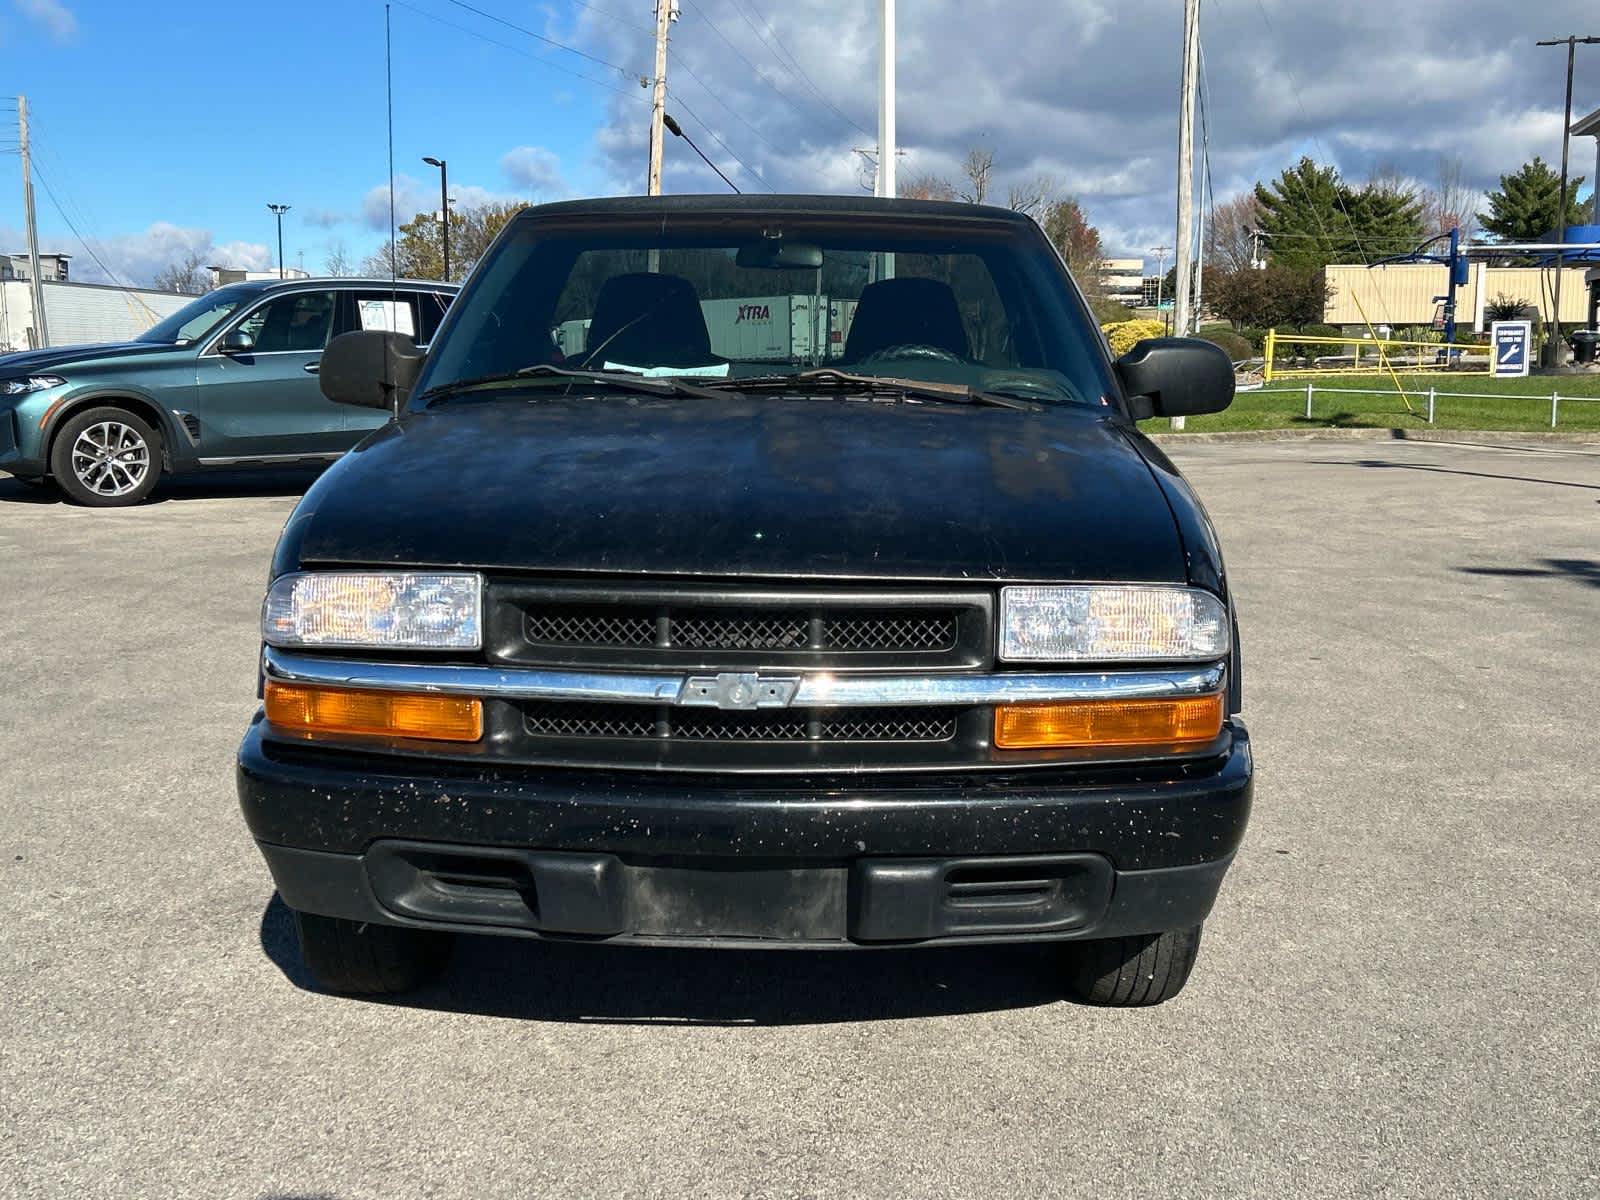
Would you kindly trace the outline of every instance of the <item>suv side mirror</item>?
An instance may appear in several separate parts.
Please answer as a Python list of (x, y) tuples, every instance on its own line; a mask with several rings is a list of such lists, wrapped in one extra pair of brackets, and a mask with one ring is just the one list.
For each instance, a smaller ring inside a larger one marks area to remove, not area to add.
[(1140, 341), (1113, 365), (1129, 396), (1135, 420), (1157, 415), (1171, 417), (1220, 412), (1230, 405), (1236, 391), (1233, 364), (1222, 348), (1197, 338), (1154, 338)]
[(419, 374), (424, 356), (409, 335), (378, 330), (343, 333), (331, 341), (321, 357), (318, 377), (322, 393), (332, 402), (370, 408), (394, 410), (404, 402)]
[(240, 330), (234, 330), (225, 334), (218, 343), (218, 350), (222, 355), (248, 354), (253, 352), (255, 348), (254, 340), (251, 335)]

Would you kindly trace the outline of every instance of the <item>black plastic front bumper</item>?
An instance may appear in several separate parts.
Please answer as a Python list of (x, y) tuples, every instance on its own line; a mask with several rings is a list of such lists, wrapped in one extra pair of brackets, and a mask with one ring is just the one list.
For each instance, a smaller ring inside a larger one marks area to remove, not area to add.
[(1128, 770), (762, 780), (590, 771), (419, 771), (416, 760), (327, 754), (264, 740), (258, 719), (239, 750), (238, 787), (243, 812), (289, 908), (352, 920), (468, 931), (671, 944), (847, 946), (1101, 937), (1188, 927), (1205, 919), (1244, 832), (1251, 799), (1251, 755), (1243, 725), (1231, 723), (1228, 752), (1207, 763), (1143, 773)]

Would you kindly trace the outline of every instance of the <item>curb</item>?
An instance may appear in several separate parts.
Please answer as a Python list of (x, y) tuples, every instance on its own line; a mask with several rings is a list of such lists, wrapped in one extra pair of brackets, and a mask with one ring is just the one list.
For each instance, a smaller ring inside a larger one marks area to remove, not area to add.
[(1145, 435), (1156, 444), (1169, 447), (1189, 443), (1253, 443), (1324, 440), (1371, 441), (1404, 440), (1408, 441), (1494, 445), (1534, 444), (1539, 445), (1581, 444), (1600, 445), (1600, 432), (1538, 432), (1361, 428), (1326, 427), (1319, 429), (1286, 429), (1187, 433), (1155, 432)]

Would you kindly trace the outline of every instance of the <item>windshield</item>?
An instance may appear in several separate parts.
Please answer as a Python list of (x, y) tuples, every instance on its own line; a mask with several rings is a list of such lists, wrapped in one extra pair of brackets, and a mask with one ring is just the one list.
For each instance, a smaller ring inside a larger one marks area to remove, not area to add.
[(712, 387), (737, 388), (742, 380), (791, 376), (824, 368), (853, 375), (941, 384), (1053, 403), (1102, 406), (1114, 392), (1094, 326), (1049, 244), (1033, 226), (1007, 221), (940, 222), (876, 214), (800, 214), (781, 212), (624, 216), (527, 220), (515, 226), (476, 273), (436, 343), (414, 394), (420, 406), (447, 396), (452, 386), (553, 365), (573, 370), (679, 377)]
[(191, 343), (203, 337), (250, 299), (257, 294), (256, 289), (225, 287), (200, 297), (159, 322), (137, 338), (138, 342), (173, 344)]

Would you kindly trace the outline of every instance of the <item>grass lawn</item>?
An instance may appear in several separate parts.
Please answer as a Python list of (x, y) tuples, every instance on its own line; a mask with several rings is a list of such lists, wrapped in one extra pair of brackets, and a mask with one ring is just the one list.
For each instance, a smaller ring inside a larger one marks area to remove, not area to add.
[[(1412, 412), (1389, 376), (1299, 376), (1274, 381), (1260, 392), (1240, 392), (1225, 413), (1188, 418), (1186, 432), (1269, 429), (1374, 427), (1379, 428), (1550, 431), (1550, 392), (1560, 392), (1557, 431), (1600, 431), (1600, 375), (1496, 379), (1478, 374), (1447, 373), (1431, 375), (1400, 375)], [(1466, 399), (1438, 396), (1433, 426), (1426, 421), (1428, 388), (1444, 392), (1480, 393), (1495, 397)], [(1305, 418), (1305, 386), (1313, 384), (1312, 419)], [(1330, 389), (1358, 389), (1383, 393), (1370, 395), (1339, 394)], [(1164, 432), (1166, 421), (1151, 421), (1147, 428)]]

